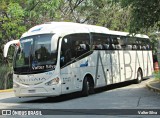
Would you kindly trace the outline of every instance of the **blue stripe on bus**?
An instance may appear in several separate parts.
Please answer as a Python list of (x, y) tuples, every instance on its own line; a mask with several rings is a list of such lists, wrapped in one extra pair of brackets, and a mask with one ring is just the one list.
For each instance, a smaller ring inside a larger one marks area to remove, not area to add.
[(88, 65), (88, 59), (84, 64), (80, 64), (80, 67), (87, 67)]

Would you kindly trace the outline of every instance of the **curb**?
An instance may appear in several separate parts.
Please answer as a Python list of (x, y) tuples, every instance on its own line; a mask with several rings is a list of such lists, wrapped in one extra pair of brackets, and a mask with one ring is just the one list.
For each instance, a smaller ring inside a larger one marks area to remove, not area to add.
[(13, 89), (8, 89), (4, 90), (0, 90), (0, 93), (7, 92), (13, 92)]
[(154, 80), (149, 82), (145, 85), (149, 88), (149, 89), (155, 91), (153, 92), (157, 92), (160, 93), (160, 89), (155, 87), (150, 84), (152, 83), (156, 83), (158, 81)]

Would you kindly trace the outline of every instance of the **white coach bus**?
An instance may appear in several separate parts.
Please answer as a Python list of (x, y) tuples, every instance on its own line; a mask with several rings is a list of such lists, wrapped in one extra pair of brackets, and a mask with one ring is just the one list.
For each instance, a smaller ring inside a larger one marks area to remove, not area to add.
[(131, 80), (135, 80), (138, 84), (142, 79), (152, 75), (153, 69), (153, 64), (151, 46), (149, 42), (149, 37), (145, 35), (138, 34), (133, 37), (128, 34), (130, 33), (116, 31), (112, 31), (106, 28), (97, 26), (87, 25), (75, 23), (63, 22), (51, 22), (45, 24), (39, 25), (32, 28), (30, 30), (23, 34), (20, 40), (15, 40), (7, 43), (4, 48), (4, 57), (7, 57), (7, 54), (9, 46), (16, 43), (18, 44), (15, 52), (13, 70), (14, 68), (13, 81), (13, 88), (16, 96), (20, 97), (43, 96), (57, 96), (63, 94), (79, 91), (82, 91), (82, 95), (86, 96), (96, 88), (112, 84)]

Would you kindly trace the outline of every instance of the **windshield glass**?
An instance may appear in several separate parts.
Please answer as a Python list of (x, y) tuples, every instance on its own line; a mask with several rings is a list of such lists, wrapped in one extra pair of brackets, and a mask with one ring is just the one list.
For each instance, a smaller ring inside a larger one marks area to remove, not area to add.
[(36, 35), (27, 37), (20, 39), (20, 47), (17, 51), (15, 55), (15, 59), (14, 60), (15, 64), (14, 65), (14, 69), (15, 73), (32, 73), (45, 71), (50, 70), (55, 68), (57, 57), (57, 48), (52, 46), (57, 46), (55, 45), (51, 45), (51, 41), (53, 34), (39, 34), (41, 35)]

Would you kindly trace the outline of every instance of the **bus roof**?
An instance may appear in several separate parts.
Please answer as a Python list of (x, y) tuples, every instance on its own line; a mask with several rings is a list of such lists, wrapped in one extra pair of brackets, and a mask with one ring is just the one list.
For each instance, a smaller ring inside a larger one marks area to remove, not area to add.
[(106, 33), (110, 30), (104, 27), (91, 25), (77, 23), (67, 22), (49, 22), (47, 23), (35, 26), (30, 29), (25, 33), (21, 36), (24, 37), (26, 37), (27, 36), (39, 34), (46, 33), (61, 33), (62, 36), (65, 35), (73, 33), (86, 33), (93, 32), (102, 33)]
[[(68, 22), (49, 22), (39, 25), (33, 27), (23, 34), (21, 38), (33, 35), (49, 33), (56, 33), (62, 35), (60, 36), (64, 36), (68, 34), (77, 33), (88, 33), (92, 32), (99, 33), (110, 34), (124, 36), (128, 36), (126, 35), (132, 36), (127, 32), (123, 32), (110, 30), (107, 28), (99, 26), (84, 24)], [(136, 34), (135, 37), (148, 38), (150, 38), (146, 35)]]
[(127, 32), (115, 31), (111, 30), (110, 29), (109, 34), (123, 36), (131, 36), (142, 38), (150, 38), (146, 35), (141, 34), (137, 34), (134, 36), (134, 34), (130, 34)]

